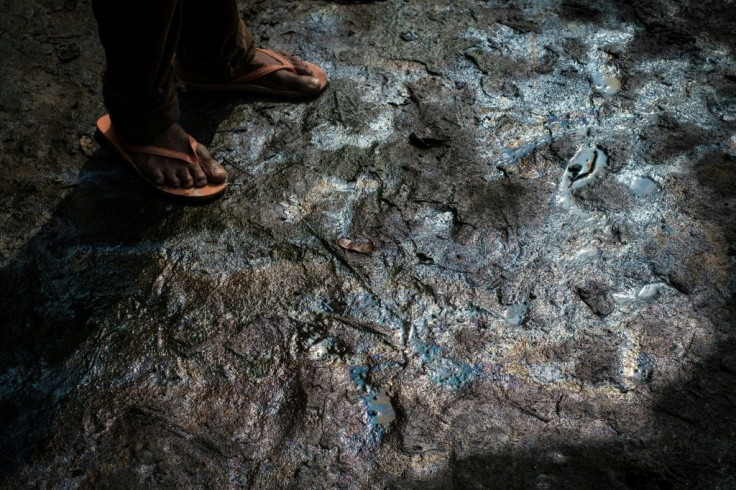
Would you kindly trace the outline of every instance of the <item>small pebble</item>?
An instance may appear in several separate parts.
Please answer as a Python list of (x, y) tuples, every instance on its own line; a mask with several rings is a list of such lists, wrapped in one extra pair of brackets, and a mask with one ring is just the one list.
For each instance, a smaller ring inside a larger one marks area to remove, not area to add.
[(81, 150), (86, 156), (90, 157), (94, 155), (97, 149), (96, 145), (94, 143), (90, 137), (84, 134), (79, 140), (79, 146)]

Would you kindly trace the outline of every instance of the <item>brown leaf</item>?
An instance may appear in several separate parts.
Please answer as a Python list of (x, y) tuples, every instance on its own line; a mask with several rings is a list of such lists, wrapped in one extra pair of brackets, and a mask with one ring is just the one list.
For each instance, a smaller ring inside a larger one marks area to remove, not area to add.
[(374, 248), (372, 243), (368, 241), (356, 241), (346, 238), (341, 238), (336, 241), (337, 245), (346, 250), (352, 251), (365, 254), (369, 254), (373, 252)]

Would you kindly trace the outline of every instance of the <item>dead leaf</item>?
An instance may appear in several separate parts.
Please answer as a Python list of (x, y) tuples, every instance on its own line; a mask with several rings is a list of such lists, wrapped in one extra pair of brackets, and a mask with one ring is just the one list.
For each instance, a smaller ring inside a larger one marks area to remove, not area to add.
[(336, 241), (337, 245), (346, 250), (352, 251), (365, 254), (369, 254), (373, 252), (374, 248), (372, 243), (368, 241), (356, 241), (346, 238), (341, 238)]

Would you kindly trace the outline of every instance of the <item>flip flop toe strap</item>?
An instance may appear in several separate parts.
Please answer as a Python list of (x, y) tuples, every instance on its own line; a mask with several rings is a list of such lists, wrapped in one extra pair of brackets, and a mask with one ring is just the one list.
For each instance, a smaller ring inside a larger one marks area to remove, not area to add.
[(170, 149), (155, 145), (125, 145), (124, 149), (129, 152), (155, 155), (170, 158), (177, 159), (193, 165), (199, 165), (199, 158), (196, 150), (198, 145), (197, 141), (190, 135), (188, 135), (189, 143), (192, 150), (192, 154), (190, 154)]
[(262, 52), (275, 59), (287, 67), (294, 68), (293, 64), (281, 53), (276, 52), (272, 50), (261, 48), (256, 48), (257, 50)]
[(246, 74), (236, 79), (235, 82), (240, 83), (246, 83), (254, 81), (274, 72), (282, 70), (286, 70), (297, 74), (295, 67), (285, 58), (270, 50), (258, 48), (256, 49), (264, 53), (278, 61), (281, 64), (270, 65), (264, 66)]

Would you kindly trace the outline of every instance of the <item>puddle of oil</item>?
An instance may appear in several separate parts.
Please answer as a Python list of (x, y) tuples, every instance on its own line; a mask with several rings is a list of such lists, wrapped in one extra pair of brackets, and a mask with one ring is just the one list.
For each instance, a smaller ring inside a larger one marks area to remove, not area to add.
[(380, 388), (376, 389), (368, 383), (369, 368), (364, 365), (349, 366), (348, 372), (350, 377), (364, 394), (362, 398), (363, 403), (371, 430), (380, 436), (385, 433), (389, 426), (396, 418), (396, 414), (390, 399), (385, 390)]
[(669, 287), (666, 283), (660, 282), (655, 283), (650, 283), (645, 285), (636, 293), (615, 293), (612, 295), (614, 302), (618, 305), (632, 305), (645, 303), (658, 297), (661, 292)]
[(631, 190), (635, 195), (639, 197), (643, 197), (651, 194), (658, 190), (658, 184), (649, 177), (639, 177), (629, 186)]
[(503, 318), (506, 323), (512, 325), (517, 326), (521, 325), (526, 314), (528, 310), (528, 304), (517, 305), (511, 306), (505, 309), (503, 313)]
[(607, 166), (608, 157), (602, 150), (596, 147), (581, 147), (569, 161), (559, 185), (556, 201), (559, 206), (578, 213), (579, 214), (586, 214), (576, 206), (573, 200), (572, 191), (581, 188), (595, 180), (604, 176)]
[(379, 390), (365, 395), (363, 399), (371, 428), (375, 430), (388, 427), (396, 418), (396, 414), (389, 397), (384, 390)]
[(666, 284), (659, 282), (661, 283), (653, 283), (643, 286), (639, 292), (636, 297), (638, 300), (647, 301), (653, 299), (658, 296), (661, 291), (666, 288)]
[(607, 76), (600, 73), (595, 73), (592, 78), (593, 80), (595, 90), (605, 95), (613, 96), (614, 95), (621, 91), (622, 87), (621, 81), (615, 76)]
[(367, 386), (366, 381), (368, 373), (368, 366), (353, 366), (349, 367), (349, 376), (358, 387), (362, 391), (367, 391)]
[(453, 390), (461, 390), (477, 377), (477, 369), (473, 366), (448, 359), (439, 359), (427, 367), (430, 380), (439, 385), (441, 385)]
[(422, 364), (427, 371), (429, 378), (436, 384), (454, 390), (461, 390), (478, 376), (478, 369), (474, 366), (444, 357), (442, 348), (434, 343), (426, 343), (418, 340), (414, 345), (415, 352), (419, 354)]

